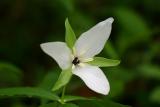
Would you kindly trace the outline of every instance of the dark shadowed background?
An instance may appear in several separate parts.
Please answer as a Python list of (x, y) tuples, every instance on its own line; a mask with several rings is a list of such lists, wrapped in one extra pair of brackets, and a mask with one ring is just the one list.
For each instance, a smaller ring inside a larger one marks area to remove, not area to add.
[[(102, 68), (110, 82), (111, 90), (108, 96), (102, 96), (90, 91), (80, 79), (75, 76), (67, 88), (67, 93), (89, 97), (91, 96), (104, 97), (122, 104), (132, 105), (134, 107), (160, 107), (160, 20), (160, 0), (86, 0), (1, 0), (0, 3), (0, 88), (22, 86), (38, 86), (49, 90), (53, 85), (57, 79), (61, 71), (55, 61), (40, 50), (40, 43), (52, 41), (64, 41), (65, 33), (64, 21), (68, 17), (77, 37), (82, 33), (97, 23), (110, 17), (114, 17), (113, 29), (110, 37), (103, 51), (99, 56), (115, 59), (121, 59), (121, 64), (116, 67)], [(0, 97), (0, 107), (37, 107), (39, 100), (35, 98), (9, 98), (1, 99)]]

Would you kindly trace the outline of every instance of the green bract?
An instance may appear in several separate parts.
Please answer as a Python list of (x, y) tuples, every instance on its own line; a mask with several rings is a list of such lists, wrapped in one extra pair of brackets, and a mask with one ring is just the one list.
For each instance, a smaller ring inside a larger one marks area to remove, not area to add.
[(69, 48), (70, 47), (72, 49), (76, 40), (76, 37), (74, 31), (72, 29), (71, 25), (69, 24), (68, 17), (65, 22), (65, 26), (66, 30), (65, 40)]
[(116, 66), (121, 63), (120, 62), (119, 60), (114, 60), (101, 57), (94, 57), (94, 60), (89, 62), (88, 63), (95, 66), (102, 67)]
[(63, 71), (62, 71), (57, 81), (52, 89), (52, 91), (55, 91), (66, 85), (70, 80), (72, 75), (71, 68)]

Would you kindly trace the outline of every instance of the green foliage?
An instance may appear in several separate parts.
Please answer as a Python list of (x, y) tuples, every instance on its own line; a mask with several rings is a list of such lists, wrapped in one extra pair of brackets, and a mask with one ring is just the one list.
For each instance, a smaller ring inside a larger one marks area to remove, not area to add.
[(52, 89), (52, 91), (55, 91), (61, 88), (67, 84), (70, 80), (72, 76), (72, 73), (71, 68), (63, 71), (62, 71), (57, 81)]
[[(31, 97), (35, 97), (49, 99), (47, 100), (59, 101), (59, 97), (50, 92), (40, 88), (26, 87), (18, 87), (16, 88), (8, 88), (0, 89), (0, 97), (12, 97), (19, 96), (23, 97), (21, 96)], [(55, 103), (57, 102), (47, 104), (43, 104), (39, 107), (48, 107), (53, 106), (53, 107), (58, 105), (60, 107), (78, 107), (77, 105), (70, 103), (65, 103), (68, 102), (73, 101), (77, 101), (77, 100), (81, 102), (77, 104), (81, 106), (87, 105), (91, 107), (93, 106), (94, 107), (103, 107), (105, 103), (105, 105), (109, 106), (107, 107), (127, 107), (129, 106), (124, 106), (110, 101), (105, 99), (102, 101), (103, 100), (94, 99), (90, 99), (78, 96), (64, 96), (64, 103), (66, 104)], [(82, 102), (80, 101), (84, 101)]]
[(160, 80), (160, 67), (155, 65), (147, 64), (143, 65), (142, 64), (139, 68), (139, 70), (140, 74), (146, 77), (155, 79)]
[(115, 15), (117, 19), (117, 23), (119, 24), (122, 29), (119, 30), (119, 38), (117, 40), (118, 46), (122, 53), (124, 51), (131, 46), (135, 45), (137, 43), (143, 42), (149, 40), (150, 36), (150, 32), (151, 33), (149, 28), (146, 23), (140, 15), (136, 13), (132, 10), (128, 8), (116, 8), (114, 11)]
[(45, 104), (38, 107), (78, 107), (78, 106), (72, 103), (61, 104), (57, 103), (48, 103), (50, 104)]
[(56, 107), (60, 105), (59, 103), (55, 102), (53, 103), (43, 104), (38, 107)]
[[(60, 74), (57, 70), (53, 71), (54, 70), (49, 70), (49, 72), (44, 76), (42, 80), (38, 85), (39, 88), (42, 88), (46, 90), (50, 91), (58, 78), (59, 74)], [(45, 104), (49, 101), (46, 99), (42, 98), (41, 100), (41, 104)], [(54, 94), (57, 94), (61, 91), (55, 93), (54, 91)]]
[(119, 60), (114, 60), (101, 57), (94, 57), (94, 60), (89, 62), (88, 63), (95, 66), (103, 67), (116, 66), (121, 63), (120, 62)]
[(0, 89), (0, 96), (3, 97), (12, 97), (19, 96), (34, 97), (45, 98), (51, 100), (58, 101), (59, 97), (50, 92), (40, 88), (26, 87), (18, 87), (16, 88), (4, 88)]
[[(123, 29), (127, 31), (127, 32), (133, 34), (128, 37), (130, 37), (135, 38), (137, 41), (138, 39), (138, 38), (136, 39), (136, 37), (139, 37), (139, 39), (143, 39), (147, 39), (149, 32), (150, 31), (148, 27), (143, 19), (144, 18), (141, 18), (139, 14), (135, 13), (133, 10), (126, 8), (117, 8), (115, 11), (115, 13), (119, 19), (118, 20), (119, 24), (120, 22), (123, 27)], [(129, 20), (124, 20), (127, 18)], [(135, 36), (135, 37), (131, 37), (134, 36)], [(142, 38), (145, 37), (147, 38)]]
[(62, 105), (59, 107), (80, 107), (76, 105), (71, 103), (67, 103), (67, 104)]
[(151, 94), (150, 98), (151, 100), (152, 101), (160, 104), (160, 87), (157, 87)]
[[(119, 58), (117, 51), (116, 51), (114, 46), (113, 45), (110, 41), (108, 41), (104, 48), (104, 52), (110, 56), (108, 57), (115, 58)], [(118, 50), (118, 49), (117, 48), (117, 50)]]
[(110, 91), (108, 96), (105, 97), (117, 98), (116, 97), (121, 95), (124, 93), (125, 93), (125, 84), (126, 84), (130, 81), (132, 81), (136, 78), (138, 74), (133, 70), (128, 71), (128, 69), (124, 68), (123, 68), (119, 66), (120, 67), (104, 68), (104, 70), (103, 70), (107, 77), (109, 81), (110, 85)]
[(103, 100), (98, 100), (92, 101), (94, 100), (86, 101), (81, 101), (77, 104), (79, 104), (79, 107), (129, 107), (131, 106), (123, 105), (110, 101), (111, 100), (105, 100), (107, 99)]
[(12, 64), (4, 62), (0, 62), (0, 83), (2, 84), (7, 83), (5, 84), (9, 83), (11, 85), (12, 84), (17, 85), (21, 83), (22, 75), (22, 71), (17, 67)]
[(42, 105), (39, 107), (58, 107), (56, 106), (61, 107), (107, 107), (105, 106), (110, 107), (129, 107), (131, 106), (123, 105), (122, 105), (118, 103), (116, 103), (106, 99), (102, 100), (95, 99), (97, 100), (90, 100), (86, 101), (86, 100), (76, 102), (76, 104), (70, 103), (61, 104), (57, 103), (51, 103)]
[(65, 26), (66, 30), (65, 40), (68, 46), (72, 49), (76, 40), (76, 37), (74, 32), (70, 24), (69, 25), (68, 17), (65, 22)]
[[(0, 12), (1, 16), (0, 21), (0, 89), (5, 87), (30, 86), (37, 86), (46, 90), (50, 93), (51, 89), (57, 80), (60, 73), (57, 70), (56, 64), (50, 58), (45, 56), (40, 49), (39, 44), (49, 41), (63, 41), (65, 33), (64, 30), (64, 19), (68, 16), (73, 25), (75, 35), (69, 23), (66, 19), (66, 34), (72, 33), (68, 36), (67, 41), (72, 49), (75, 39), (74, 35), (79, 36), (97, 23), (109, 17), (113, 17), (114, 21), (111, 34), (100, 56), (113, 59), (121, 59), (121, 64), (117, 67), (110, 67), (102, 68), (107, 77), (110, 84), (110, 90), (109, 95), (105, 96), (100, 95), (88, 90), (86, 86), (82, 85), (82, 81), (76, 78), (73, 78), (66, 91), (67, 95), (71, 93), (75, 95), (100, 97), (103, 101), (94, 100), (80, 101), (74, 99), (73, 103), (80, 107), (115, 107), (115, 102), (112, 106), (107, 99), (102, 99), (102, 97), (111, 99), (123, 104), (128, 104), (134, 107), (160, 107), (159, 100), (159, 87), (160, 77), (159, 73), (160, 69), (160, 40), (159, 36), (160, 32), (159, 16), (160, 12), (160, 0), (120, 0), (122, 1), (104, 0), (99, 1), (97, 0), (28, 0), (27, 2), (24, 0), (0, 0), (0, 5), (1, 9)], [(36, 107), (40, 105), (35, 102), (34, 98), (29, 99), (25, 97), (22, 99), (15, 98), (0, 99), (0, 107)], [(52, 103), (49, 98), (39, 97), (42, 105)], [(47, 107), (63, 106), (58, 102), (52, 104)], [(61, 90), (52, 93), (59, 95)], [(119, 103), (118, 106), (122, 106)]]
[(38, 87), (43, 88), (47, 90), (51, 90), (56, 81), (57, 80), (60, 73), (57, 71), (49, 71), (44, 77), (40, 84), (39, 83)]
[(79, 96), (64, 96), (64, 102), (67, 102), (79, 100), (93, 100), (90, 98), (91, 99), (83, 97)]
[(72, 2), (75, 0), (58, 0), (56, 1), (60, 2), (63, 6), (64, 7), (69, 11), (73, 11), (74, 7), (74, 3)]

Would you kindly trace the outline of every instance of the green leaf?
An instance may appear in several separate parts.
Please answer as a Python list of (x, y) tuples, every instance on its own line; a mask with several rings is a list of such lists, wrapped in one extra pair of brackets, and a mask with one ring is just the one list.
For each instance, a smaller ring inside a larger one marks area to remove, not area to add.
[(78, 100), (93, 100), (91, 99), (79, 96), (64, 96), (64, 102), (68, 102)]
[(92, 100), (88, 101), (78, 101), (77, 104), (81, 107), (131, 107), (129, 106), (120, 104), (109, 100)]
[(67, 69), (67, 70), (62, 71), (57, 81), (52, 89), (52, 91), (55, 91), (66, 85), (70, 80), (72, 76), (72, 72), (71, 69)]
[[(57, 80), (60, 73), (61, 72), (56, 72), (58, 71), (54, 69), (54, 71), (52, 70), (49, 71), (44, 77), (38, 86), (39, 87), (44, 89), (50, 91)], [(44, 104), (48, 102), (48, 99), (41, 99), (41, 104)], [(55, 94), (59, 94), (60, 90), (59, 92), (53, 93)]]
[(121, 63), (120, 62), (119, 60), (114, 60), (101, 57), (94, 57), (94, 60), (89, 62), (88, 63), (95, 66), (104, 67), (112, 66), (116, 66)]
[(80, 107), (78, 105), (71, 103), (65, 103), (67, 104), (63, 104), (59, 107)]
[(53, 103), (46, 103), (39, 106), (40, 107), (59, 107), (60, 103), (56, 102), (51, 102)]
[(69, 24), (68, 17), (65, 22), (65, 26), (66, 30), (65, 40), (68, 46), (72, 49), (76, 40), (76, 37), (74, 31), (72, 29), (71, 25)]
[(150, 98), (152, 100), (150, 101), (156, 102), (160, 104), (160, 87), (156, 88), (152, 93)]
[(72, 103), (61, 104), (56, 102), (52, 103), (50, 103), (41, 105), (38, 107), (78, 107), (78, 106)]
[(40, 88), (26, 87), (19, 87), (15, 88), (8, 88), (0, 89), (0, 96), (5, 97), (9, 97), (20, 96), (35, 97), (45, 98), (46, 99), (58, 101), (59, 97), (48, 91), (44, 90)]

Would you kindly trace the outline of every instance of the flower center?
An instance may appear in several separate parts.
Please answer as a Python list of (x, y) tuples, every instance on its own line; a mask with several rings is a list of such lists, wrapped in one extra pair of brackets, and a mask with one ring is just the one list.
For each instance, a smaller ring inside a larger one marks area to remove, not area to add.
[(79, 61), (78, 57), (75, 57), (73, 61), (72, 60), (72, 64), (76, 65), (80, 63), (80, 59)]

